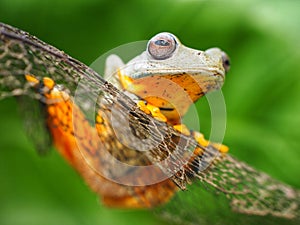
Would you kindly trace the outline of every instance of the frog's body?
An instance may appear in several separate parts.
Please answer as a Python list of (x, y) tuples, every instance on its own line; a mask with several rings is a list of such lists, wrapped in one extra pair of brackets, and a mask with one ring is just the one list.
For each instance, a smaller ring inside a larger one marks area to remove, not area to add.
[[(161, 33), (150, 40), (146, 51), (125, 65), (116, 55), (108, 58), (105, 76), (110, 78), (116, 86), (139, 97), (138, 103), (142, 111), (152, 114), (156, 118), (171, 124), (177, 129), (188, 135), (189, 131), (181, 125), (181, 118), (186, 112), (191, 104), (207, 92), (221, 87), (225, 77), (224, 54), (217, 48), (204, 51), (194, 50), (181, 45), (176, 37), (168, 33)], [(38, 89), (39, 93), (43, 93), (46, 100), (47, 124), (52, 136), (54, 144), (59, 151), (83, 177), (92, 189), (100, 195), (104, 204), (112, 207), (141, 208), (153, 207), (167, 202), (178, 189), (171, 179), (166, 179), (157, 183), (147, 185), (127, 186), (113, 181), (99, 174), (96, 167), (103, 171), (110, 169), (103, 160), (103, 151), (108, 151), (120, 161), (124, 160), (135, 165), (148, 165), (147, 158), (123, 145), (118, 141), (106, 116), (100, 109), (96, 119), (96, 127), (91, 126), (78, 106), (76, 106), (70, 96), (58, 88), (54, 81), (49, 78), (44, 78), (42, 82), (31, 75), (27, 75), (26, 79), (34, 88)], [(140, 169), (134, 170), (138, 183), (141, 177), (158, 177), (164, 173), (157, 168), (146, 174)], [(208, 145), (208, 142), (199, 133), (195, 132), (194, 137), (202, 145)], [(197, 147), (194, 154), (202, 154)], [(129, 171), (120, 171), (125, 177)], [(220, 147), (221, 151), (225, 152), (228, 149)], [(95, 161), (95, 167), (91, 166)], [(83, 155), (82, 151), (88, 153)]]

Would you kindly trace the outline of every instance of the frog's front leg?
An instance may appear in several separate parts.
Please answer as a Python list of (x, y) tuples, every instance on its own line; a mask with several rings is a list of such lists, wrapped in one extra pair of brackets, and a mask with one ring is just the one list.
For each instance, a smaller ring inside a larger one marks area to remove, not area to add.
[[(220, 153), (227, 153), (229, 149), (227, 146), (219, 143), (210, 142), (209, 140), (205, 139), (204, 135), (201, 133), (196, 131), (192, 131), (184, 124), (175, 124), (177, 125), (173, 125), (173, 128), (183, 134), (187, 136), (188, 136), (192, 135), (199, 145), (206, 147), (210, 145), (211, 145), (217, 149), (218, 149)], [(137, 102), (137, 104), (140, 109), (141, 110), (147, 114), (150, 114), (156, 119), (163, 122), (168, 122), (167, 117), (162, 113), (161, 112), (159, 108), (146, 102), (142, 100), (141, 100)], [(199, 154), (197, 150), (195, 150), (195, 154)]]
[[(218, 149), (220, 153), (227, 153), (229, 149), (227, 146), (219, 143), (209, 142), (211, 141), (206, 140), (203, 134), (199, 132), (195, 131), (190, 131), (186, 125), (184, 124), (175, 124), (177, 125), (173, 125), (173, 128), (183, 134), (187, 136), (188, 136), (192, 135), (197, 142), (198, 143), (202, 146), (206, 147), (210, 145), (211, 145), (217, 149)], [(163, 122), (167, 122), (167, 117), (165, 116), (161, 113), (159, 108), (141, 100), (137, 103), (140, 109), (147, 114), (151, 114), (154, 118)], [(195, 154), (201, 154), (196, 150), (195, 150)]]
[(220, 153), (227, 153), (229, 149), (227, 146), (219, 143), (210, 142), (209, 140), (205, 139), (204, 135), (201, 133), (197, 131), (191, 131), (187, 128), (185, 124), (177, 124), (179, 125), (174, 125), (173, 128), (181, 133), (188, 136), (192, 135), (199, 145), (206, 147), (210, 145), (211, 145), (217, 149), (218, 149)]

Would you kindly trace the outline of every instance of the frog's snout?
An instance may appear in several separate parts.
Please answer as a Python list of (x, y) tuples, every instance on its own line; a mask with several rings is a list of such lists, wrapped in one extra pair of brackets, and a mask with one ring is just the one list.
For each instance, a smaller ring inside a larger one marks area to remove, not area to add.
[(230, 60), (228, 56), (225, 52), (218, 48), (211, 48), (207, 50), (206, 49), (205, 54), (207, 54), (213, 61), (217, 61), (221, 63), (226, 73), (229, 71), (230, 67)]

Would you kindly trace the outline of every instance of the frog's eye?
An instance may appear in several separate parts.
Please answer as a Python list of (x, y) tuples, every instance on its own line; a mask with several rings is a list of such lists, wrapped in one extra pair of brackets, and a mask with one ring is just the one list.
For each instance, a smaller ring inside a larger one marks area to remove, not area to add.
[(168, 33), (160, 33), (153, 37), (148, 43), (148, 44), (147, 48), (150, 55), (155, 59), (162, 60), (162, 59), (166, 59), (172, 56), (172, 54), (175, 50), (177, 46), (177, 43), (173, 35), (172, 35)]
[(225, 52), (222, 52), (222, 56), (223, 66), (226, 72), (228, 72), (230, 68), (230, 60), (228, 56)]

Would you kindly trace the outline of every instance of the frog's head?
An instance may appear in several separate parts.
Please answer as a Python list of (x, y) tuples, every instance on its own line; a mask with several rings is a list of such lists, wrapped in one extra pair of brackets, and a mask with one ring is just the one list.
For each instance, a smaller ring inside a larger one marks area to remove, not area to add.
[(225, 74), (229, 69), (229, 59), (227, 55), (218, 48), (211, 48), (205, 51), (189, 48), (183, 45), (176, 36), (170, 33), (164, 32), (156, 35), (148, 42), (147, 49), (140, 55), (128, 62), (122, 71), (122, 74), (132, 78), (133, 80), (137, 80), (141, 78), (161, 76), (166, 77), (182, 76), (182, 78), (189, 76), (194, 78), (202, 88), (202, 92), (206, 93), (212, 89), (217, 89), (221, 87), (224, 81)]
[(143, 98), (162, 109), (166, 108), (170, 109), (175, 108), (181, 114), (185, 113), (190, 104), (194, 102), (209, 91), (219, 89), (223, 84), (226, 72), (229, 70), (229, 59), (227, 55), (218, 48), (211, 48), (205, 51), (189, 48), (180, 43), (179, 39), (171, 33), (162, 32), (156, 35), (148, 42), (147, 49), (140, 55), (134, 58), (118, 71), (122, 80), (127, 82), (123, 86), (129, 91)]

